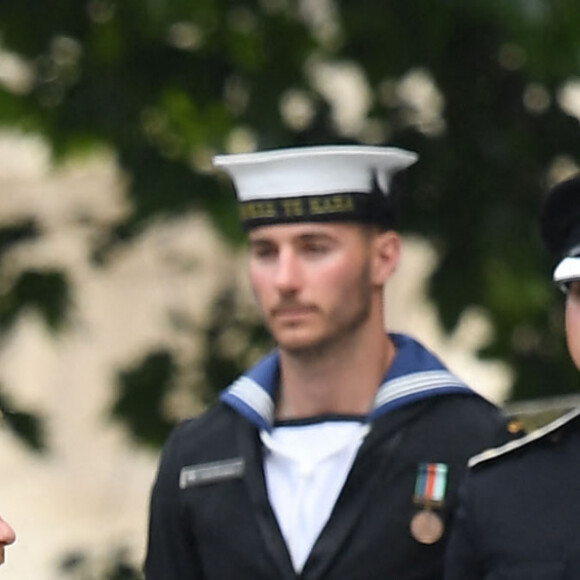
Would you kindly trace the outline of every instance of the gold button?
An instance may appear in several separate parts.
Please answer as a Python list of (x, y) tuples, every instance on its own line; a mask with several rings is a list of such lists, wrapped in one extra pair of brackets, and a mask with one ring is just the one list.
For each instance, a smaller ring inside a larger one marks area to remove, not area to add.
[(507, 426), (507, 429), (510, 434), (515, 434), (521, 432), (523, 429), (523, 425), (521, 421), (517, 419), (510, 421)]

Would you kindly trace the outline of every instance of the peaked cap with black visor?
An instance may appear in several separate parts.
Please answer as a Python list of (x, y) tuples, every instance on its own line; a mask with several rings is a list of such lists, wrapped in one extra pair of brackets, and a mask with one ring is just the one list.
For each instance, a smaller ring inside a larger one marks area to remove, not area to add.
[(567, 291), (570, 283), (580, 279), (580, 173), (571, 178), (559, 183), (548, 192), (541, 208), (540, 221), (541, 234), (547, 248), (559, 261), (553, 273), (553, 280), (563, 291)]
[(398, 148), (357, 145), (335, 145), (291, 148), (244, 154), (220, 155), (213, 158), (214, 165), (226, 171), (233, 181), (240, 207), (241, 222), (246, 230), (263, 225), (302, 222), (327, 222), (350, 221), (377, 225), (385, 229), (394, 228), (396, 220), (396, 213), (392, 199), (393, 181), (396, 174), (417, 161), (418, 157), (415, 153)]

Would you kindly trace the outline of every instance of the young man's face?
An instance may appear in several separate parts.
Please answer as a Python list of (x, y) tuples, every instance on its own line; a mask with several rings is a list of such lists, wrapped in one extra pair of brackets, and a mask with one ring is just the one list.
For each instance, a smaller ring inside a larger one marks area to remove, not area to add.
[(4, 563), (4, 550), (5, 546), (10, 544), (14, 542), (15, 538), (15, 533), (11, 526), (0, 517), (0, 564)]
[(567, 344), (570, 355), (577, 368), (580, 369), (580, 281), (573, 281), (570, 285), (566, 300), (566, 316), (565, 314)]
[[(309, 351), (322, 348), (351, 334), (367, 322), (371, 313), (371, 297), (373, 292), (380, 291), (384, 280), (377, 280), (373, 259), (378, 234), (356, 224), (344, 223), (300, 223), (296, 224), (280, 224), (256, 228), (250, 232), (250, 276), (254, 290), (269, 327), (280, 348), (292, 352)], [(394, 232), (389, 232), (398, 242), (398, 238)]]

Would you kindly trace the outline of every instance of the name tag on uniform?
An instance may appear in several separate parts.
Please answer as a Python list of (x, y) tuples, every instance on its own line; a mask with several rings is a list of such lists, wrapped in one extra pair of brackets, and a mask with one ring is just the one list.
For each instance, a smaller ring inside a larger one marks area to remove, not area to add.
[(227, 459), (218, 461), (189, 466), (182, 468), (180, 475), (179, 488), (184, 489), (190, 487), (215, 483), (228, 480), (242, 478), (245, 467), (245, 462), (243, 458), (237, 458)]

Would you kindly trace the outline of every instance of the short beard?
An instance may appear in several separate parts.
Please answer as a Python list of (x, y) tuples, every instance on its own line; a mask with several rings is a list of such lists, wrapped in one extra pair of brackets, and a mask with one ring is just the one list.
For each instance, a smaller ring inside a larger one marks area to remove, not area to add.
[(344, 346), (349, 344), (353, 337), (369, 320), (371, 313), (371, 308), (372, 288), (369, 282), (369, 264), (365, 264), (364, 269), (361, 273), (357, 290), (358, 298), (360, 307), (353, 317), (345, 325), (338, 328), (334, 333), (324, 337), (317, 342), (304, 346), (289, 347), (281, 346), (282, 350), (292, 357), (300, 360), (305, 363), (310, 363), (328, 356), (330, 353), (340, 351)]

